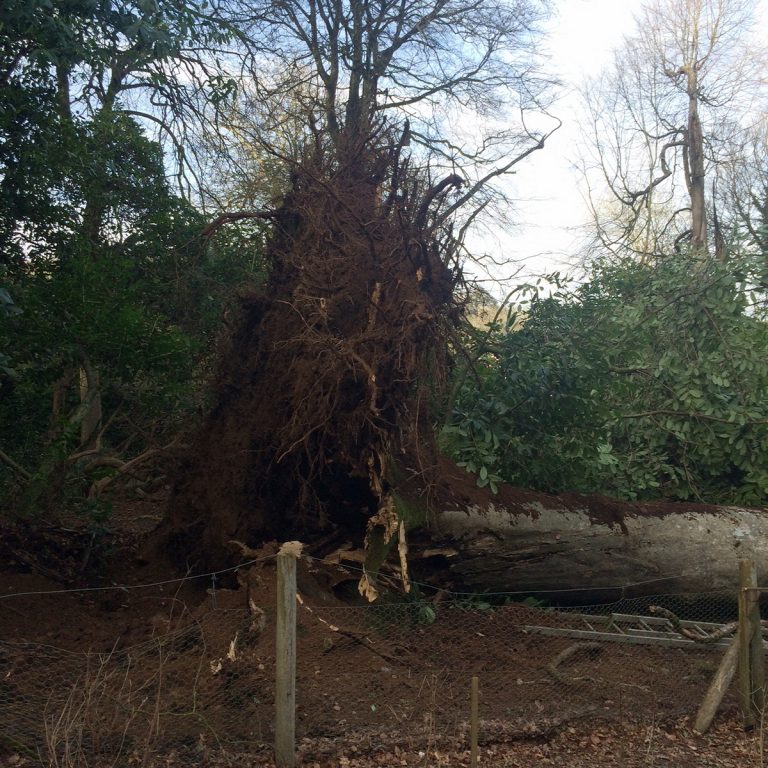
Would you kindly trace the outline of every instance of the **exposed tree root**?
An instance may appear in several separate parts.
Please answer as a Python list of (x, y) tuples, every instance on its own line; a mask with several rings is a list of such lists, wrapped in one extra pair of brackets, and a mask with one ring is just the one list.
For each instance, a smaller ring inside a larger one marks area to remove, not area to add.
[(392, 538), (405, 551), (404, 532), (388, 523), (395, 469), (405, 456), (425, 456), (426, 464), (415, 471), (428, 471), (432, 429), (428, 401), (439, 393), (447, 376), (449, 338), (462, 310), (453, 297), (460, 275), (452, 233), (435, 222), (461, 178), (451, 175), (435, 183), (410, 171), (398, 136), (382, 129), (346, 149), (342, 158), (317, 157), (294, 171), (292, 190), (272, 215), (273, 231), (267, 254), (272, 269), (266, 290), (243, 294), (241, 319), (222, 352), (216, 383), (214, 407), (180, 470), (165, 531), (177, 556), (204, 558), (210, 566), (225, 561), (230, 538), (252, 545), (266, 539), (323, 535), (335, 525), (346, 529), (359, 543), (366, 537), (370, 550), (388, 547)]

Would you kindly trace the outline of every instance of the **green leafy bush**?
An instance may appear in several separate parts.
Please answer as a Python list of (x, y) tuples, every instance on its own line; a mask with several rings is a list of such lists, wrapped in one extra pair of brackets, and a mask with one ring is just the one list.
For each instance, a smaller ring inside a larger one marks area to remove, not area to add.
[(487, 477), (546, 491), (600, 492), (628, 499), (664, 497), (759, 505), (768, 499), (768, 359), (768, 331), (754, 287), (763, 284), (763, 261), (741, 257), (725, 264), (679, 255), (648, 264), (597, 265), (589, 281), (572, 291), (560, 287), (551, 297), (533, 296), (521, 327), (495, 325), (477, 346), (476, 363), (460, 387), (442, 437), (444, 447), (461, 465), (478, 474), (478, 485), (490, 484)]

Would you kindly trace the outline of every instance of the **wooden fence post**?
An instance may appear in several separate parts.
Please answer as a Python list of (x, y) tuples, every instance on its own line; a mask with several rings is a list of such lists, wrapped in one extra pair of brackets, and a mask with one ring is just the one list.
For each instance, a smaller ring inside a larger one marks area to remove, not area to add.
[(732, 640), (713, 679), (697, 714), (694, 727), (698, 733), (703, 734), (708, 730), (723, 699), (731, 683), (736, 670), (739, 651), (739, 639), (736, 635)]
[(277, 556), (276, 654), (275, 711), (275, 757), (277, 765), (281, 768), (294, 768), (296, 763), (295, 742), (295, 688), (296, 666), (296, 563), (301, 554), (302, 545), (298, 542), (288, 542), (283, 544)]
[(474, 675), (471, 679), (470, 723), (470, 764), (471, 768), (477, 768), (478, 764), (478, 743), (479, 721), (479, 678)]
[(755, 727), (756, 706), (762, 712), (762, 690), (764, 682), (762, 636), (759, 611), (759, 594), (757, 590), (757, 574), (755, 562), (751, 560), (739, 560), (738, 627), (738, 642), (739, 646), (738, 661), (739, 701), (745, 730)]
[(746, 607), (750, 623), (750, 659), (752, 704), (757, 717), (762, 719), (764, 714), (765, 673), (764, 662), (764, 649), (762, 635), (760, 608), (760, 592), (758, 588), (758, 579), (756, 565), (753, 564), (750, 574), (750, 587), (747, 591)]

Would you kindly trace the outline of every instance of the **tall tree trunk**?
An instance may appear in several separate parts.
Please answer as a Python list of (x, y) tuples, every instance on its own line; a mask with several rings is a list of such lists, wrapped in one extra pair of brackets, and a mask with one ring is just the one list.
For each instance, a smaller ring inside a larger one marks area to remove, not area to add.
[(708, 241), (705, 190), (705, 162), (703, 132), (698, 109), (699, 104), (698, 85), (698, 79), (694, 63), (688, 68), (688, 88), (687, 161), (687, 183), (691, 206), (691, 245), (694, 251), (706, 253)]
[(761, 573), (768, 574), (768, 549), (762, 544), (768, 537), (768, 510), (670, 502), (624, 502), (600, 496), (571, 493), (555, 495), (500, 485), (497, 495), (475, 486), (475, 478), (442, 456), (436, 469), (437, 481), (429, 489), (418, 475), (411, 475), (392, 490), (401, 515), (409, 521), (408, 541), (413, 578), (466, 592), (514, 592), (534, 594), (564, 602), (593, 603), (646, 595), (725, 590), (735, 597), (738, 584), (738, 559), (755, 558)]
[(646, 595), (723, 590), (737, 596), (739, 557), (756, 558), (762, 573), (768, 573), (768, 552), (761, 544), (768, 536), (768, 516), (764, 510), (668, 503), (637, 504), (574, 494), (555, 496), (519, 491), (517, 500), (512, 489), (506, 489), (506, 501), (497, 500), (437, 511), (428, 536), (431, 561), (442, 546), (448, 553), (442, 562), (443, 578), (465, 591), (536, 593), (571, 602), (594, 602)]
[(80, 423), (80, 431), (81, 449), (90, 448), (98, 441), (98, 435), (102, 422), (102, 408), (99, 377), (98, 372), (91, 364), (87, 356), (83, 354), (83, 364), (80, 370), (80, 385), (79, 389), (82, 413), (82, 419)]

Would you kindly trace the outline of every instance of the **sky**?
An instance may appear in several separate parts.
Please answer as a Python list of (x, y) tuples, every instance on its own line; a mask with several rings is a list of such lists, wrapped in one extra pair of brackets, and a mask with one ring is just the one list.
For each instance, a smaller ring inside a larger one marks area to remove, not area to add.
[(622, 44), (623, 36), (633, 31), (633, 17), (641, 8), (642, 0), (557, 0), (555, 14), (547, 26), (546, 48), (549, 55), (549, 67), (563, 82), (562, 94), (551, 111), (563, 121), (563, 126), (548, 141), (544, 149), (534, 153), (518, 167), (510, 182), (509, 192), (515, 203), (515, 220), (520, 223), (514, 232), (485, 238), (481, 247), (502, 257), (510, 266), (493, 274), (502, 279), (519, 267), (523, 269), (514, 280), (560, 269), (565, 270), (576, 261), (575, 255), (588, 214), (580, 189), (582, 180), (575, 166), (577, 159), (573, 151), (580, 138), (578, 87), (585, 78), (596, 74), (611, 61), (613, 51)]

